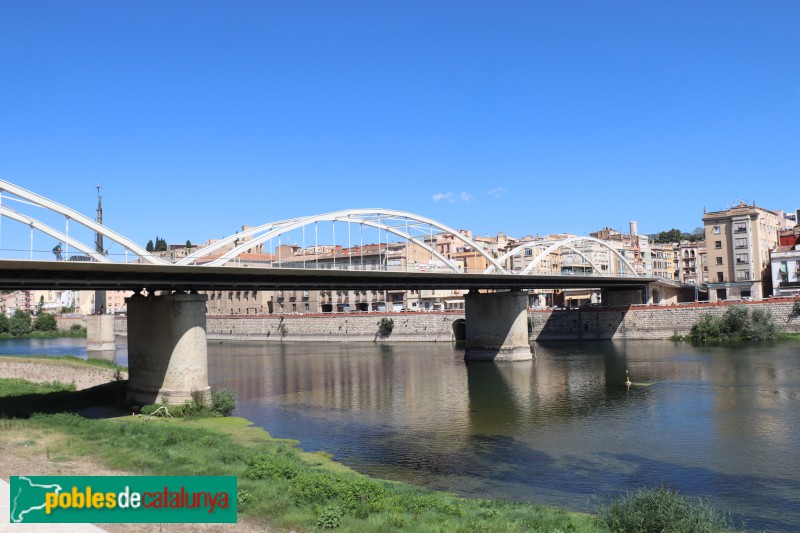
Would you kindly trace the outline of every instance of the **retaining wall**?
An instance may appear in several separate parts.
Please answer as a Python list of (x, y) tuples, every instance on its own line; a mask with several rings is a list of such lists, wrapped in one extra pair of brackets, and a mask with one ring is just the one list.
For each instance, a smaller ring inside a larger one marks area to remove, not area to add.
[[(207, 337), (212, 340), (295, 341), (371, 342), (385, 340), (380, 338), (377, 325), (381, 318), (392, 318), (393, 332), (386, 340), (393, 342), (451, 342), (454, 338), (452, 323), (465, 317), (461, 312), (435, 313), (360, 314), (260, 316), (211, 316), (207, 318)], [(674, 335), (687, 335), (703, 313), (722, 315), (729, 305), (708, 303), (673, 306), (646, 306), (549, 311), (531, 311), (529, 315), (532, 325), (531, 340), (620, 339), (667, 339)], [(781, 330), (800, 333), (800, 317), (792, 314), (793, 300), (773, 300), (762, 302), (744, 302), (737, 304), (770, 311)], [(74, 322), (86, 326), (83, 317), (57, 318), (60, 329), (68, 329)], [(117, 335), (127, 335), (127, 322), (125, 316), (115, 319), (115, 331)]]

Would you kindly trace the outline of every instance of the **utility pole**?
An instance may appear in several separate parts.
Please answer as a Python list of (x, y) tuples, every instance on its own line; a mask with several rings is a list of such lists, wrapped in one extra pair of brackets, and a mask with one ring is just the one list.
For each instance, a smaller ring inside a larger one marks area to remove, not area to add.
[[(105, 313), (106, 299), (106, 295), (105, 290), (95, 290), (94, 314), (101, 314)], [(97, 190), (98, 203), (97, 212), (97, 223), (102, 225), (102, 197), (100, 193), (101, 186), (98, 182), (96, 186)], [(96, 251), (100, 254), (104, 254), (103, 237), (100, 232), (96, 232)]]

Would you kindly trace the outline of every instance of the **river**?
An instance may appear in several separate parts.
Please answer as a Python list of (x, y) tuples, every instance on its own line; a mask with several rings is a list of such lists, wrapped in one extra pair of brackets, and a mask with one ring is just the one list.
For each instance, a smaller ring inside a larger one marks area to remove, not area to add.
[[(537, 342), (535, 362), (464, 364), (463, 351), (448, 344), (282, 344), (209, 343), (209, 374), (212, 387), (232, 389), (239, 401), (238, 414), (269, 430), (273, 436), (298, 439), (306, 450), (322, 450), (363, 473), (472, 496), (532, 501), (592, 512), (595, 498), (609, 498), (642, 487), (667, 486), (687, 494), (708, 497), (716, 508), (729, 511), (750, 530), (796, 531), (800, 522), (800, 353), (800, 342), (786, 342), (729, 347), (696, 347), (664, 341)], [(66, 353), (65, 342), (75, 355), (84, 355), (72, 338), (52, 340), (52, 353)], [(1, 341), (0, 353), (25, 353), (18, 341)], [(50, 353), (45, 341), (30, 341), (38, 344), (27, 353)], [(116, 357), (124, 364), (126, 353), (122, 345)], [(634, 385), (624, 385), (627, 369)]]

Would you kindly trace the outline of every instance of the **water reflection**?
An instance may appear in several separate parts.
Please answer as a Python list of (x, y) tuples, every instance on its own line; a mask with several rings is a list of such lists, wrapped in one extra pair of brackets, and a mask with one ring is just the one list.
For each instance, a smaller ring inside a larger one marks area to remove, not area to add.
[[(220, 344), (210, 347), (211, 386), (232, 388), (240, 399), (240, 413), (270, 430), (275, 436), (298, 438), (307, 449), (321, 449), (365, 472), (470, 495), (524, 499), (585, 510), (588, 496), (616, 494), (643, 486), (666, 484), (690, 494), (711, 496), (718, 505), (736, 510), (751, 520), (751, 526), (790, 531), (800, 515), (789, 503), (799, 495), (800, 416), (797, 407), (800, 373), (796, 352), (799, 344), (759, 345), (756, 349), (702, 348), (664, 342), (540, 343), (535, 361), (507, 364), (463, 363), (463, 350), (440, 344), (392, 345), (287, 344), (283, 345)], [(625, 370), (629, 370), (635, 384), (629, 390), (625, 385)]]

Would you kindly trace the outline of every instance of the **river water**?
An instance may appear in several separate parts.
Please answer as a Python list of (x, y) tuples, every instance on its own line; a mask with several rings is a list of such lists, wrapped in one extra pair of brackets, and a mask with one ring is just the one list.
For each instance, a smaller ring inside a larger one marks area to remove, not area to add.
[[(687, 494), (708, 497), (717, 509), (728, 510), (750, 530), (793, 531), (800, 529), (800, 342), (787, 342), (730, 347), (696, 347), (664, 341), (536, 343), (536, 361), (509, 363), (463, 363), (463, 351), (448, 344), (277, 344), (209, 343), (210, 382), (213, 388), (224, 387), (234, 391), (240, 403), (236, 413), (267, 429), (273, 436), (298, 439), (306, 450), (323, 450), (361, 472), (470, 496), (526, 500), (591, 512), (595, 498), (609, 498), (638, 488), (664, 485)], [(72, 338), (49, 341), (54, 352), (83, 354)], [(0, 340), (0, 353), (25, 353), (21, 345), (9, 346)], [(49, 353), (41, 340), (29, 353)], [(127, 355), (121, 345), (117, 359), (124, 364)], [(627, 369), (634, 383), (629, 389), (624, 383)]]

